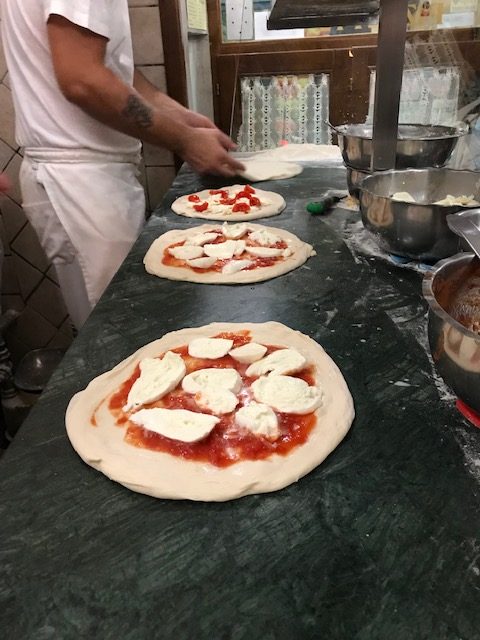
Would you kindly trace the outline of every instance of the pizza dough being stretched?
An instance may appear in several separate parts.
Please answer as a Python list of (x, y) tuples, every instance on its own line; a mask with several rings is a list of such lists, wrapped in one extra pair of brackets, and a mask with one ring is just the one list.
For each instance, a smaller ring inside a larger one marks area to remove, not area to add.
[(264, 161), (256, 159), (243, 159), (241, 160), (245, 167), (245, 170), (239, 173), (245, 179), (253, 182), (269, 180), (277, 180), (290, 178), (299, 175), (303, 170), (301, 165), (294, 163), (275, 161)]
[(278, 215), (286, 206), (284, 198), (277, 193), (260, 190), (247, 185), (234, 185), (220, 189), (209, 189), (177, 198), (172, 205), (172, 210), (177, 214), (182, 216), (212, 220), (237, 221), (245, 221)]
[(302, 241), (293, 234), (284, 230), (252, 223), (220, 224), (211, 223), (187, 229), (168, 231), (153, 242), (146, 254), (144, 260), (146, 272), (164, 278), (208, 284), (241, 284), (268, 280), (289, 272), (304, 264), (315, 252), (312, 246)]
[[(341, 441), (350, 427), (354, 414), (352, 398), (339, 369), (320, 346), (309, 337), (276, 322), (261, 323), (218, 323), (172, 332), (145, 346), (111, 370), (97, 377), (70, 401), (66, 415), (67, 434), (74, 448), (84, 461), (110, 478), (134, 491), (161, 498), (218, 501), (230, 500), (245, 495), (279, 490), (295, 482), (318, 466)], [(282, 374), (271, 372), (272, 352), (282, 364)]]

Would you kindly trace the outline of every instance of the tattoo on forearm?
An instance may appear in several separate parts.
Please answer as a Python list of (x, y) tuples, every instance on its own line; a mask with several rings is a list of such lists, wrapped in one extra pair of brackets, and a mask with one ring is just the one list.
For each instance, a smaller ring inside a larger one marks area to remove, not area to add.
[(152, 109), (139, 98), (135, 95), (129, 95), (127, 101), (126, 105), (122, 112), (122, 116), (132, 121), (137, 126), (141, 128), (147, 128), (153, 125), (152, 113)]

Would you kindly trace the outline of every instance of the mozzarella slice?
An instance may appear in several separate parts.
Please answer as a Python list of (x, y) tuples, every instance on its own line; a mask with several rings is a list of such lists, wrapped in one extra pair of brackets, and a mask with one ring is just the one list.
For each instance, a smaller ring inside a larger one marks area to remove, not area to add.
[(206, 389), (222, 389), (237, 393), (241, 390), (242, 380), (236, 369), (230, 368), (207, 368), (192, 372), (184, 377), (182, 381), (182, 388), (186, 393), (195, 394)]
[(238, 347), (233, 349), (229, 351), (229, 355), (239, 362), (245, 364), (250, 364), (259, 360), (264, 356), (268, 348), (258, 343), (251, 342)]
[(249, 237), (252, 241), (256, 242), (262, 246), (269, 246), (273, 245), (278, 242), (282, 239), (280, 237), (272, 233), (266, 229), (260, 229), (251, 233)]
[(215, 257), (219, 259), (231, 259), (233, 256), (237, 247), (237, 241), (233, 240), (228, 240), (224, 242), (216, 244), (205, 244), (203, 247), (203, 252), (208, 256)]
[(207, 243), (211, 242), (217, 238), (219, 234), (214, 232), (206, 232), (204, 233), (196, 234), (191, 237), (186, 241), (185, 245), (192, 245), (201, 246)]
[(233, 345), (233, 341), (231, 340), (220, 338), (198, 338), (191, 341), (188, 346), (188, 352), (190, 356), (198, 358), (215, 359), (225, 356), (231, 349)]
[(222, 271), (223, 274), (233, 274), (243, 270), (249, 267), (254, 264), (251, 260), (232, 260), (223, 266)]
[(270, 247), (259, 247), (247, 246), (246, 251), (251, 254), (258, 257), (274, 257), (281, 256), (284, 250), (282, 249)]
[(122, 409), (128, 411), (141, 405), (150, 403), (160, 399), (175, 388), (185, 375), (186, 371), (186, 366), (181, 356), (175, 353), (169, 351), (164, 354), (163, 359), (155, 358), (146, 358), (139, 363), (140, 371), (140, 375), (132, 386), (129, 392), (126, 405)]
[(236, 247), (234, 251), (234, 255), (237, 256), (241, 255), (245, 250), (246, 246), (246, 242), (242, 240), (237, 240), (236, 243)]
[(247, 233), (248, 229), (248, 225), (244, 223), (234, 224), (223, 223), (222, 228), (222, 232), (225, 237), (231, 239), (238, 239), (242, 237)]
[(263, 436), (270, 440), (274, 440), (278, 438), (280, 434), (277, 417), (273, 410), (267, 405), (252, 401), (249, 405), (243, 407), (238, 410), (235, 415), (235, 421), (241, 427), (251, 431), (254, 435)]
[(251, 387), (255, 398), (258, 402), (265, 404), (282, 413), (292, 413), (302, 415), (310, 413), (316, 409), (322, 404), (323, 394), (319, 388), (310, 386), (302, 379), (288, 376), (278, 375), (272, 375), (267, 377), (261, 377), (253, 382)]
[(248, 367), (246, 371), (247, 376), (259, 376), (264, 375), (270, 372), (275, 375), (292, 374), (300, 371), (306, 366), (306, 358), (297, 351), (293, 349), (281, 349), (273, 352), (261, 360), (255, 362)]
[(187, 245), (182, 246), (172, 247), (168, 249), (169, 253), (176, 258), (181, 260), (194, 259), (199, 257), (203, 255), (203, 248), (199, 246)]
[(200, 257), (190, 260), (186, 260), (186, 263), (190, 266), (196, 268), (204, 268), (202, 269), (210, 268), (218, 259), (214, 257)]
[(228, 414), (234, 411), (239, 401), (236, 395), (227, 389), (208, 387), (195, 394), (195, 402), (200, 409), (211, 412), (218, 415)]
[(199, 441), (209, 435), (220, 419), (214, 416), (180, 409), (173, 409), (153, 408), (151, 409), (143, 409), (133, 414), (129, 419), (134, 423), (148, 430), (159, 434), (168, 438), (188, 443)]

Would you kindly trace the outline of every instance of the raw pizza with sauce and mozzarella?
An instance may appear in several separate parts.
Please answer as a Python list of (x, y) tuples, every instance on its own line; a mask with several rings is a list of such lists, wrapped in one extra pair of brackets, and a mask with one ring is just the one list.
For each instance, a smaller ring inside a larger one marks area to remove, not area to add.
[(293, 234), (284, 230), (251, 223), (222, 224), (208, 224), (182, 230), (171, 230), (162, 235), (154, 241), (145, 256), (144, 262), (147, 272), (164, 278), (210, 284), (238, 284), (261, 281), (273, 278), (293, 270), (305, 263), (307, 259), (316, 254), (312, 246), (302, 241)]
[(72, 398), (66, 413), (67, 432), (73, 446), (85, 462), (112, 479), (135, 491), (162, 498), (220, 501), (237, 498), (244, 495), (278, 490), (296, 481), (321, 463), (343, 438), (350, 427), (354, 414), (352, 398), (340, 371), (320, 346), (310, 338), (279, 323), (270, 322), (261, 324), (214, 323), (203, 327), (179, 330), (147, 345), (110, 371), (94, 379), (87, 387)]
[(212, 220), (245, 221), (273, 216), (282, 212), (286, 205), (284, 198), (276, 193), (253, 188), (249, 185), (235, 185), (219, 189), (208, 189), (192, 194), (179, 197), (172, 203), (172, 209), (176, 214), (188, 217), (201, 218)]

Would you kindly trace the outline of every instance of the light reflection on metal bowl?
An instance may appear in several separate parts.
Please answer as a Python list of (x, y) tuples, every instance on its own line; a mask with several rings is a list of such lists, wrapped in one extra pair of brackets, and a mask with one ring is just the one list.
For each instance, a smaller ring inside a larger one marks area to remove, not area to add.
[[(480, 173), (471, 171), (462, 171), (447, 169), (410, 169), (378, 172), (364, 179), (360, 185), (360, 208), (364, 226), (374, 233), (379, 244), (387, 252), (428, 262), (432, 262), (452, 255), (459, 250), (459, 238), (449, 229), (446, 219), (447, 215), (468, 209), (459, 205), (447, 206), (433, 204), (449, 195), (472, 195), (480, 201)], [(407, 192), (415, 199), (414, 203), (395, 200), (391, 197), (397, 192)]]
[(364, 171), (359, 170), (352, 167), (347, 166), (347, 186), (349, 194), (354, 198), (359, 199), (360, 189), (360, 185), (365, 178), (371, 174), (370, 172)]
[[(466, 328), (450, 315), (459, 288), (471, 277), (480, 272), (480, 264), (473, 253), (461, 253), (439, 262), (434, 269), (425, 275), (423, 282), (423, 294), (429, 305), (428, 324), (428, 332), (430, 348), (433, 360), (438, 371), (444, 380), (460, 399), (476, 412), (480, 414), (480, 334)], [(475, 319), (480, 323), (480, 317)]]

